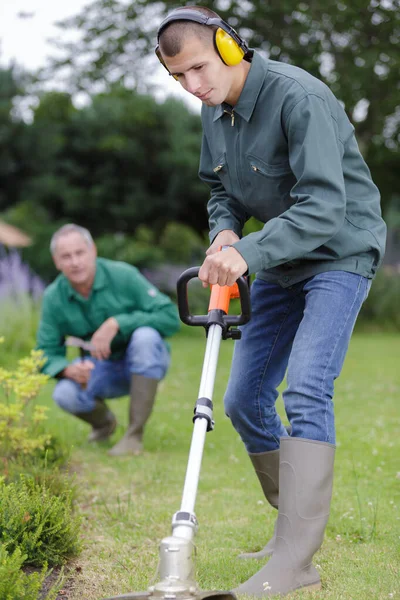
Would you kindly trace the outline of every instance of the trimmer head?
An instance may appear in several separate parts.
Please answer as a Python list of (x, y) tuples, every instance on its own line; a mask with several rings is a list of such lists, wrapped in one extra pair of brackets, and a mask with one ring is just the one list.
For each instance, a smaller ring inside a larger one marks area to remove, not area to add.
[[(236, 596), (232, 592), (226, 591), (199, 591), (193, 595), (179, 596), (179, 599), (186, 600), (235, 600)], [(154, 598), (175, 598), (175, 596), (171, 597), (166, 595), (162, 596), (155, 595), (150, 592), (140, 592), (138, 593), (134, 593), (113, 597), (106, 600), (151, 600)]]
[(148, 591), (115, 596), (105, 600), (226, 600), (236, 600), (235, 595), (229, 591), (200, 591), (194, 579), (194, 572), (193, 553), (195, 546), (191, 540), (178, 537), (170, 536), (162, 540), (160, 546), (160, 557), (158, 573), (160, 581), (154, 585), (149, 587)]

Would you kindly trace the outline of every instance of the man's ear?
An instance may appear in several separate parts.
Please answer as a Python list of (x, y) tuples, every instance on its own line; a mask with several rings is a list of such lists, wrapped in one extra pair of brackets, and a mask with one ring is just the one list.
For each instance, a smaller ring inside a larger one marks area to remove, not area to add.
[(58, 259), (57, 260), (57, 255), (56, 253), (52, 256), (54, 264), (58, 271), (62, 271), (61, 270)]

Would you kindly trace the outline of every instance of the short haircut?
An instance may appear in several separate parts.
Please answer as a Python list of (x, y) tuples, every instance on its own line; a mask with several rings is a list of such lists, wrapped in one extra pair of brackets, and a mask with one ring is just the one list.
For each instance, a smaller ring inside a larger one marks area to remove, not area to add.
[[(211, 41), (218, 26), (210, 26), (188, 20), (177, 20), (170, 23), (163, 29), (159, 37), (159, 45), (162, 54), (169, 57), (173, 57), (180, 53), (187, 38), (192, 35), (200, 39), (205, 42)], [(187, 9), (192, 11), (195, 10), (211, 18), (220, 18), (219, 15), (210, 9), (200, 6), (184, 6), (178, 10), (183, 10)]]
[(67, 224), (58, 229), (52, 236), (50, 243), (50, 251), (53, 257), (56, 251), (57, 241), (63, 236), (73, 232), (79, 233), (84, 239), (88, 246), (94, 245), (94, 242), (91, 233), (85, 228), (75, 224)]

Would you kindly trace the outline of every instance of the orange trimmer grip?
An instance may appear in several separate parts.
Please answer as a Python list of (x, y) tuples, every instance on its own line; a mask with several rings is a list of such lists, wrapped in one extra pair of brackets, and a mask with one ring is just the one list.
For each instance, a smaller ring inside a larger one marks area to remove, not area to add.
[(211, 295), (209, 304), (208, 311), (209, 312), (214, 309), (218, 309), (223, 310), (228, 315), (230, 300), (232, 299), (241, 297), (237, 283), (235, 283), (231, 286), (220, 286), (217, 284), (211, 286)]
[[(230, 301), (231, 299), (240, 297), (239, 289), (237, 283), (235, 283), (231, 286), (220, 286), (217, 284), (211, 286), (211, 294), (208, 311), (209, 312), (214, 309), (218, 309), (224, 311), (225, 314), (228, 314)], [(221, 251), (223, 247), (219, 245), (218, 251)]]
[(231, 292), (230, 297), (232, 299), (238, 298), (240, 297), (240, 293), (239, 288), (237, 283), (234, 283), (230, 288)]
[(231, 296), (231, 288), (227, 286), (221, 286), (217, 284), (211, 286), (211, 293), (208, 311), (209, 312), (216, 309), (221, 310), (227, 315), (229, 311), (229, 307)]

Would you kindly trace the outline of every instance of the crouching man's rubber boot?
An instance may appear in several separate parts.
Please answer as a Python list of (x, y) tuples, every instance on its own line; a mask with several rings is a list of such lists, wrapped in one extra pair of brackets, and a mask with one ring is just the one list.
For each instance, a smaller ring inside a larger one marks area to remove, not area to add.
[(328, 520), (331, 501), (335, 447), (327, 443), (299, 438), (281, 438), (279, 476), (279, 488), (280, 492), (275, 547), (272, 557), (266, 565), (247, 581), (240, 585), (234, 592), (260, 597), (284, 596), (298, 588), (319, 589), (321, 585), (319, 574), (312, 564), (312, 558), (322, 544), (326, 525)]
[(158, 380), (135, 374), (131, 377), (130, 394), (129, 419), (129, 427), (123, 438), (107, 453), (112, 456), (117, 456), (129, 454), (136, 455), (140, 454), (144, 448), (142, 442), (144, 427), (152, 411), (155, 399), (158, 384)]
[[(268, 502), (273, 508), (278, 509), (279, 495), (279, 461), (280, 451), (278, 450), (255, 454), (248, 453), (261, 485), (265, 497)], [(243, 553), (239, 555), (239, 558), (246, 559), (252, 558), (259, 559), (272, 555), (275, 545), (276, 523), (275, 524), (274, 533), (272, 538), (268, 542), (260, 551), (256, 552)]]
[(96, 399), (94, 408), (91, 412), (75, 413), (75, 416), (84, 421), (92, 425), (92, 430), (88, 437), (88, 442), (95, 442), (107, 440), (115, 430), (117, 423), (115, 416), (108, 408), (104, 401)]

